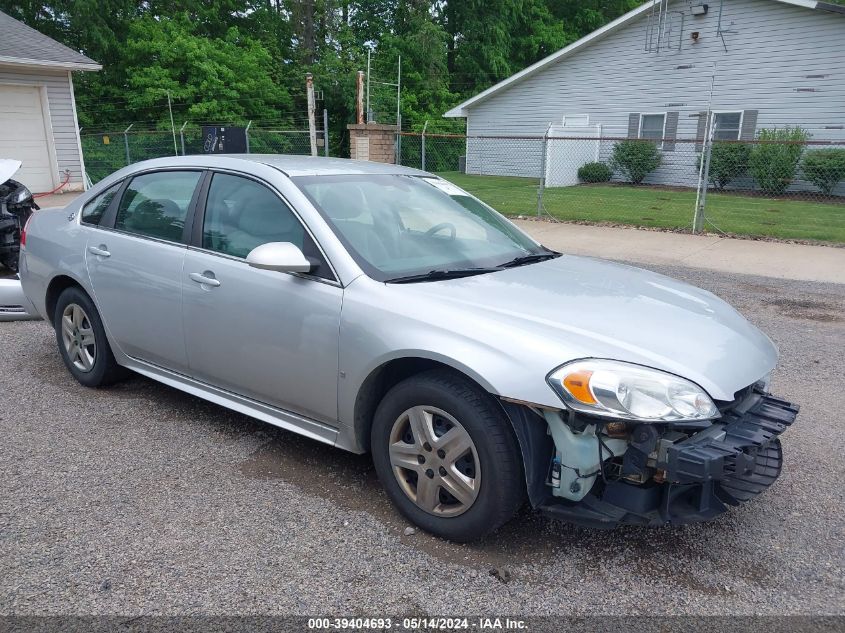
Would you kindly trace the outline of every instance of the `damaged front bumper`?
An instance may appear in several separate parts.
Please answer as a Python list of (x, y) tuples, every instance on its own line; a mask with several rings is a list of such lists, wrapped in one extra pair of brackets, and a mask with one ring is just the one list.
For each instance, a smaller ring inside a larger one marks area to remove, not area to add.
[[(535, 472), (534, 483), (529, 479), (529, 493), (535, 506), (553, 517), (589, 527), (612, 528), (621, 524), (655, 525), (688, 523), (709, 520), (733, 506), (749, 500), (767, 489), (781, 473), (782, 451), (778, 436), (795, 421), (799, 407), (767, 394), (751, 390), (738, 404), (722, 412), (722, 417), (700, 431), (648, 424), (635, 425), (626, 440), (625, 450), (615, 449), (608, 436), (598, 433), (602, 463), (595, 471), (575, 470), (567, 480), (566, 452), (562, 453), (564, 490), (549, 495), (550, 484), (558, 484), (557, 479), (543, 475), (542, 489), (538, 484), (539, 472)], [(518, 428), (517, 434), (538, 449), (540, 437), (528, 438)], [(577, 492), (582, 484), (586, 490)]]

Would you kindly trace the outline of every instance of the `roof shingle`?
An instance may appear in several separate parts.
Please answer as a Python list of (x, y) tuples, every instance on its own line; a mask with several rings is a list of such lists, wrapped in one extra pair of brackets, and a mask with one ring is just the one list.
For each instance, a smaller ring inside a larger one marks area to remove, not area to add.
[(96, 62), (4, 13), (0, 10), (0, 64), (31, 64), (47, 67), (53, 66), (72, 69), (76, 65), (81, 70), (96, 70), (101, 67)]

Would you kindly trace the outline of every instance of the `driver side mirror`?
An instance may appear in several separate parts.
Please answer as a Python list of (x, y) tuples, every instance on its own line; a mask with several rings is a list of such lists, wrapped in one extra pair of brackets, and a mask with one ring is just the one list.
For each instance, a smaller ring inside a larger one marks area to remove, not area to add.
[(297, 246), (289, 242), (270, 242), (261, 245), (250, 251), (245, 260), (251, 267), (278, 272), (308, 272), (312, 271), (312, 265)]

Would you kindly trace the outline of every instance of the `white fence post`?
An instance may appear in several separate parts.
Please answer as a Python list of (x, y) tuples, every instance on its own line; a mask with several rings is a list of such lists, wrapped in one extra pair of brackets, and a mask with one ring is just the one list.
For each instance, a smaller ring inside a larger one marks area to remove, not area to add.
[(422, 131), (421, 138), (421, 170), (424, 171), (426, 170), (426, 131), (428, 123), (428, 120), (426, 120)]
[(184, 134), (184, 130), (186, 126), (188, 121), (185, 121), (181, 127), (180, 126), (180, 133), (179, 131), (182, 154), (184, 157), (186, 153)]
[(130, 151), (129, 147), (128, 134), (131, 128), (133, 127), (134, 123), (128, 126), (124, 131), (124, 139), (125, 145), (126, 161), (127, 165), (131, 165)]
[(543, 195), (545, 186), (546, 174), (546, 165), (548, 146), (548, 137), (553, 124), (550, 122), (543, 136), (541, 161), (540, 168), (540, 181), (538, 190), (537, 209), (537, 216), (540, 217), (542, 213), (543, 203)]

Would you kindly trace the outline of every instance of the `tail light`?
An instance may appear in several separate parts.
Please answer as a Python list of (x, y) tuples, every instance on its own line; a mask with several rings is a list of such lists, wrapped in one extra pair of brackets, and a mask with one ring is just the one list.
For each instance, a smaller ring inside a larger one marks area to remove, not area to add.
[(30, 215), (21, 231), (20, 238), (20, 246), (23, 247), (26, 245), (26, 234), (28, 226), (34, 216)]

